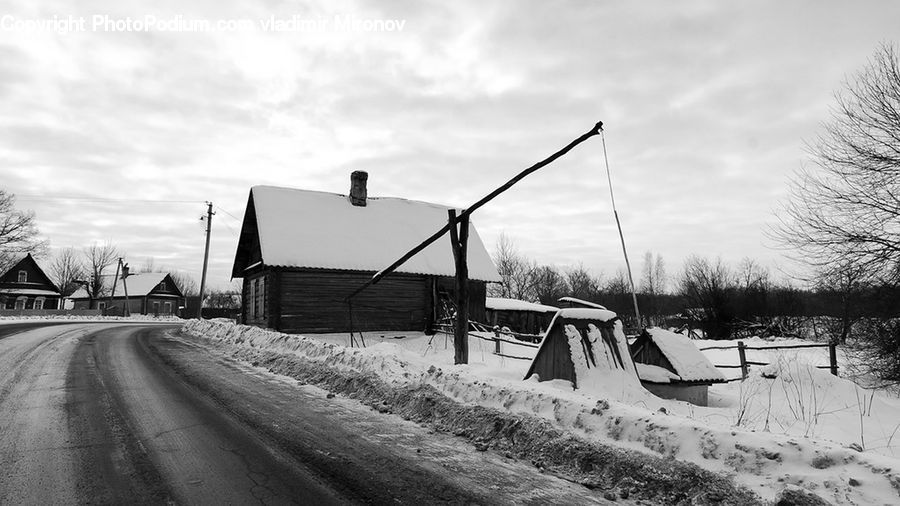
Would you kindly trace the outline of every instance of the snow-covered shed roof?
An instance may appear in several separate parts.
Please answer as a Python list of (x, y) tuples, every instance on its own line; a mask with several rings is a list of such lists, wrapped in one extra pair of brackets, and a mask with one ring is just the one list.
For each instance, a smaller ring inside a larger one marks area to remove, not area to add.
[(575, 307), (587, 307), (601, 309), (606, 310), (606, 307), (598, 304), (587, 301), (573, 297), (565, 296), (558, 299), (559, 302), (568, 303)]
[(486, 299), (485, 306), (487, 309), (504, 311), (524, 311), (545, 313), (558, 311), (559, 308), (552, 306), (535, 303), (514, 299), (505, 298), (487, 297)]
[[(155, 273), (142, 273), (129, 275), (124, 286), (121, 278), (117, 280), (114, 293), (116, 297), (125, 297), (125, 287), (127, 285), (128, 297), (142, 297), (147, 295), (159, 286), (160, 283), (165, 280), (168, 275), (167, 273), (153, 272)], [(84, 299), (88, 298), (88, 294), (84, 287), (81, 287), (72, 294), (69, 298), (74, 299)], [(103, 283), (107, 294), (112, 286), (112, 277), (105, 277)], [(170, 290), (175, 289), (181, 291), (173, 281)]]
[[(381, 271), (447, 223), (449, 207), (429, 203), (398, 198), (367, 198), (365, 207), (352, 205), (348, 196), (333, 193), (269, 186), (253, 186), (250, 193), (232, 273), (232, 277), (243, 277), (245, 269), (254, 265), (252, 249), (258, 246), (261, 264), (273, 266), (362, 271)], [(446, 276), (455, 276), (455, 265), (448, 236), (433, 243), (398, 268), (396, 272)], [(470, 279), (497, 282), (502, 281), (473, 224), (470, 222), (467, 255)]]
[(646, 331), (652, 341), (671, 364), (682, 381), (698, 381), (703, 382), (710, 381), (717, 382), (726, 380), (724, 376), (697, 347), (690, 339), (685, 336), (658, 328), (650, 328)]

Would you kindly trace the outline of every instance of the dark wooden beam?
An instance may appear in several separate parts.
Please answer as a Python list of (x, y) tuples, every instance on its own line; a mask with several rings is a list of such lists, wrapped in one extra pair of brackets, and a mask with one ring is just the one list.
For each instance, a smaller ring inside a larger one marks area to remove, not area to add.
[(457, 311), (454, 332), (454, 356), (455, 364), (468, 364), (468, 332), (469, 300), (467, 254), (467, 245), (469, 224), (468, 215), (458, 218), (454, 209), (449, 209), (448, 213), (449, 217), (448, 223), (456, 273), (455, 280)]
[[(541, 161), (522, 171), (503, 185), (493, 191), (462, 212), (456, 219), (456, 223), (465, 217), (466, 218), (479, 208), (506, 191), (522, 179), (556, 160), (564, 155), (579, 144), (590, 138), (599, 134), (602, 129), (603, 122), (598, 122), (591, 130), (583, 134), (558, 151)], [(450, 230), (452, 224), (448, 223), (421, 243), (409, 251), (389, 266), (378, 272), (369, 280), (358, 288), (346, 298), (348, 300), (371, 285), (377, 283), (386, 275), (392, 272), (415, 255), (440, 238)]]

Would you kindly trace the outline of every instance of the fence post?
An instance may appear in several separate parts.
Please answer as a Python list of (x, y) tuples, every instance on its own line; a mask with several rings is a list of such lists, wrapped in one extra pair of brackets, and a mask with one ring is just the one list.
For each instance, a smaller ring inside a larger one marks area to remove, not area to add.
[(741, 369), (742, 379), (747, 379), (748, 375), (748, 367), (746, 359), (745, 345), (744, 345), (743, 341), (738, 341), (738, 350)]
[(836, 343), (829, 343), (829, 359), (830, 371), (833, 376), (838, 376), (838, 371), (836, 353)]
[(498, 355), (501, 353), (500, 334), (499, 327), (495, 325), (493, 329), (494, 330), (495, 338), (495, 349), (494, 353)]

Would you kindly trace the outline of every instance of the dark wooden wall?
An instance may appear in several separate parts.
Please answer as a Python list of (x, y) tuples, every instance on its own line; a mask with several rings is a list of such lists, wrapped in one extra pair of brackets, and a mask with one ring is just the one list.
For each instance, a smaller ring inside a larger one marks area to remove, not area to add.
[[(247, 275), (243, 283), (243, 303), (241, 323), (266, 327), (289, 333), (318, 333), (347, 332), (351, 329), (350, 308), (344, 299), (375, 274), (370, 272), (275, 268), (266, 267)], [(420, 275), (392, 274), (353, 297), (352, 305), (352, 329), (362, 331), (388, 330), (411, 331), (429, 331), (435, 319), (435, 296), (439, 290), (453, 293), (453, 279)], [(470, 318), (477, 321), (485, 321), (485, 309), (486, 283), (479, 281), (470, 281)], [(265, 290), (257, 294), (256, 301), (263, 311), (251, 318), (251, 284), (257, 279), (265, 279)]]
[(555, 324), (547, 333), (525, 379), (534, 374), (538, 374), (540, 382), (555, 379), (564, 379), (575, 383), (576, 379), (567, 337), (564, 333), (564, 324)]
[[(368, 273), (331, 271), (297, 271), (283, 270), (278, 273), (280, 277), (277, 297), (280, 310), (277, 321), (272, 321), (274, 327), (289, 333), (314, 333), (347, 332), (351, 329), (350, 309), (344, 299), (372, 276)], [(430, 312), (427, 302), (430, 297), (428, 280), (423, 276), (388, 275), (379, 282), (356, 295), (352, 302), (352, 329), (364, 331), (383, 330), (425, 330)]]
[(662, 353), (658, 346), (647, 337), (641, 335), (632, 345), (632, 357), (635, 362), (662, 367), (676, 374), (679, 374), (671, 363)]

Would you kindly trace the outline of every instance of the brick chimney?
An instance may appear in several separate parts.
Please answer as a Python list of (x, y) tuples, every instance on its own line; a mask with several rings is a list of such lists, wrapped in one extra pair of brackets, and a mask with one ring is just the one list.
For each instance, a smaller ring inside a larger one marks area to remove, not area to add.
[(366, 207), (367, 189), (367, 184), (368, 174), (364, 171), (355, 171), (351, 173), (350, 201), (352, 205)]

